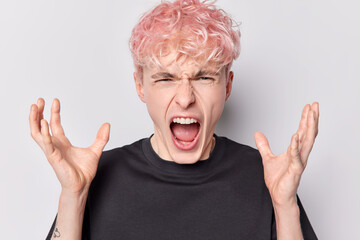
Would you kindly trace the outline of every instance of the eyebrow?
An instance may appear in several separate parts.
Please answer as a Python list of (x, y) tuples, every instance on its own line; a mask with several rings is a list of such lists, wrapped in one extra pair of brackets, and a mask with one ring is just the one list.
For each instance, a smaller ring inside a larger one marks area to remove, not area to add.
[[(200, 70), (200, 71), (196, 73), (194, 77), (191, 78), (195, 78), (207, 75), (214, 76), (218, 76), (220, 75), (219, 71), (215, 72), (207, 70)], [(151, 78), (155, 79), (162, 78), (176, 78), (176, 76), (170, 73), (166, 72), (159, 72), (152, 75), (151, 74)]]
[(176, 77), (172, 74), (167, 72), (159, 72), (154, 74), (150, 77), (154, 79), (161, 78), (174, 78)]
[(200, 70), (197, 74), (196, 72), (195, 78), (202, 76), (210, 75), (211, 76), (218, 76), (220, 75), (219, 71), (215, 72), (207, 70)]

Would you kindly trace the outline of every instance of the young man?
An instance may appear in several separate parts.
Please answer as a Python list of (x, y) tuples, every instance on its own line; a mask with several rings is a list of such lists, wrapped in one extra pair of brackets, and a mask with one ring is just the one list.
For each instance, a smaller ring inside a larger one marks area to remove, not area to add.
[(107, 122), (99, 130), (94, 144), (86, 149), (74, 147), (65, 136), (60, 121), (60, 102), (55, 98), (51, 109), (50, 132), (47, 121), (43, 119), (44, 100), (40, 98), (37, 103), (32, 105), (29, 119), (32, 137), (41, 147), (54, 170), (62, 186), (57, 217), (46, 239), (208, 239), (317, 239), (296, 194), (300, 179), (318, 131), (319, 108), (317, 103), (305, 106), (298, 131), (293, 136), (286, 152), (277, 156), (273, 155), (264, 134), (256, 133), (255, 140), (259, 151), (214, 134), (215, 126), (221, 116), (225, 102), (230, 95), (234, 75), (230, 70), (233, 61), (239, 54), (239, 32), (233, 28), (233, 22), (225, 12), (209, 3), (203, 3), (197, 0), (187, 1), (179, 0), (171, 3), (164, 2), (145, 14), (134, 28), (130, 41), (135, 67), (134, 78), (138, 95), (145, 104), (154, 123), (154, 135), (124, 147), (102, 152), (109, 138), (110, 126)]

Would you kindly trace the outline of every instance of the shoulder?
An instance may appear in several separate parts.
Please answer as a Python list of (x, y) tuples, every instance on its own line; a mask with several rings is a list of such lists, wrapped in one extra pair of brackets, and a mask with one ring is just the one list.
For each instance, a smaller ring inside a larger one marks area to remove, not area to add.
[(222, 163), (221, 167), (226, 176), (230, 179), (237, 184), (237, 191), (247, 195), (251, 199), (263, 199), (258, 194), (269, 199), (268, 192), (264, 180), (264, 174), (262, 160), (261, 156), (258, 150), (252, 147), (245, 144), (240, 143), (225, 137), (219, 137), (220, 144), (223, 145), (223, 153), (221, 161)]
[(224, 146), (224, 154), (229, 157), (251, 160), (257, 160), (262, 159), (258, 150), (248, 145), (242, 144), (226, 137), (220, 136), (222, 137), (218, 137), (218, 138), (222, 143)]
[(111, 171), (115, 168), (119, 167), (123, 167), (131, 162), (135, 160), (141, 159), (143, 158), (142, 143), (147, 138), (143, 138), (130, 144), (104, 151), (103, 152), (100, 158), (98, 168), (98, 172), (109, 171), (107, 170)]
[(142, 142), (147, 139), (145, 138), (144, 138), (130, 144), (104, 151), (103, 152), (100, 159), (103, 160), (108, 160), (112, 159), (113, 160), (122, 155), (130, 155), (136, 153), (137, 153), (142, 150)]
[(245, 171), (250, 174), (254, 174), (256, 175), (263, 176), (263, 170), (262, 159), (260, 154), (258, 150), (248, 145), (240, 143), (225, 137), (217, 137), (223, 146), (223, 161), (228, 163), (234, 168), (242, 172)]
[(132, 175), (135, 169), (141, 169), (145, 163), (144, 159), (144, 155), (142, 149), (142, 142), (147, 139), (144, 138), (130, 144), (120, 147), (104, 151), (103, 152), (100, 158), (96, 174), (91, 186), (92, 191), (96, 189), (99, 190), (99, 188), (104, 188), (104, 186), (111, 186), (115, 185), (120, 181), (125, 179)]

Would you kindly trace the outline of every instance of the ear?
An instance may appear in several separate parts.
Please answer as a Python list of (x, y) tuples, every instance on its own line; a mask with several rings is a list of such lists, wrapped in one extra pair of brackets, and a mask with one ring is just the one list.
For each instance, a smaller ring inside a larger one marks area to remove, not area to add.
[(229, 97), (231, 93), (232, 88), (232, 84), (233, 78), (234, 75), (232, 71), (230, 71), (227, 77), (226, 90), (226, 99), (225, 99), (226, 101)]
[(139, 97), (141, 101), (145, 103), (144, 92), (144, 88), (142, 79), (139, 79), (139, 77), (136, 72), (133, 73), (134, 79), (134, 81), (136, 86), (136, 90)]

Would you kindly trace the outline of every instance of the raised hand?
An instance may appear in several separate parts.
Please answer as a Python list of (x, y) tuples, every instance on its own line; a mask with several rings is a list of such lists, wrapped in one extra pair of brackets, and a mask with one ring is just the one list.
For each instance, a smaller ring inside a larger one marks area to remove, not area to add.
[(265, 182), (271, 196), (273, 204), (281, 206), (283, 205), (296, 203), (296, 195), (301, 176), (307, 164), (308, 158), (313, 146), (316, 137), (318, 133), (319, 111), (319, 104), (315, 102), (311, 105), (306, 105), (303, 110), (301, 120), (297, 132), (292, 136), (290, 145), (285, 153), (275, 156), (271, 151), (268, 141), (264, 135), (259, 132), (255, 133), (255, 141), (263, 161)]
[(41, 148), (45, 154), (46, 157), (53, 168), (62, 187), (62, 191), (72, 194), (81, 194), (87, 191), (96, 173), (99, 159), (105, 146), (109, 139), (110, 128), (110, 124), (106, 123), (102, 125), (98, 132), (94, 142), (89, 148), (79, 148), (72, 145), (65, 135), (60, 120), (60, 103), (58, 99), (54, 99), (51, 109), (51, 117), (50, 121), (51, 135), (49, 131), (49, 124), (43, 117), (43, 112), (45, 103), (43, 99), (39, 98), (36, 104), (32, 104), (29, 117), (31, 136)]

